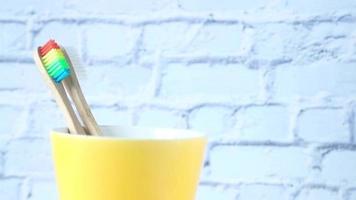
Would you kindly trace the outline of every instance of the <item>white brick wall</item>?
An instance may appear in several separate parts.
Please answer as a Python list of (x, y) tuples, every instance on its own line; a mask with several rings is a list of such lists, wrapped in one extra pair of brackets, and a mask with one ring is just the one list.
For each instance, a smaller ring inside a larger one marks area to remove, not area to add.
[(4, 174), (10, 176), (24, 176), (29, 175), (40, 176), (45, 176), (52, 175), (52, 164), (50, 156), (50, 152), (51, 150), (47, 140), (39, 139), (20, 139), (9, 142), (7, 151), (5, 155)]
[(289, 132), (289, 124), (290, 122), (288, 109), (283, 106), (273, 105), (271, 106), (254, 106), (243, 108), (237, 111), (236, 116), (236, 124), (232, 133), (235, 133), (239, 139), (245, 140), (258, 141), (287, 141), (291, 139), (291, 135)]
[(356, 182), (356, 175), (352, 172), (353, 170), (356, 166), (356, 154), (354, 151), (346, 150), (340, 150), (336, 151), (333, 151), (325, 155), (322, 164), (323, 167), (321, 173), (324, 180), (342, 183), (343, 182), (352, 182), (350, 183)]
[(68, 1), (13, 0), (2, 2), (0, 8), (0, 107), (0, 200), (57, 200), (48, 137), (51, 128), (65, 125), (63, 117), (53, 101), (32, 60), (32, 49), (53, 37), (76, 54), (82, 87), (100, 124), (115, 124), (188, 128), (203, 131), (209, 135), (210, 142), (196, 200), (300, 200), (319, 199), (356, 200), (356, 8), (356, 0), (298, 0), (253, 0), (249, 1), (235, 0), (154, 0), (142, 1), (136, 0)]
[(159, 96), (170, 99), (184, 99), (197, 97), (203, 98), (207, 98), (211, 96), (219, 97), (229, 99), (233, 98), (244, 99), (258, 96), (259, 86), (259, 75), (257, 71), (249, 70), (243, 66), (235, 65), (213, 66), (205, 65), (190, 65), (185, 67), (176, 64), (173, 66), (169, 66), (165, 69), (162, 70), (163, 76)]
[(300, 116), (297, 124), (298, 130), (298, 134), (300, 138), (307, 141), (331, 143), (336, 142), (350, 142), (349, 125), (347, 122), (347, 116), (344, 110), (340, 109), (320, 108), (316, 109), (312, 109), (304, 110)]
[[(212, 150), (210, 157), (210, 167), (211, 175), (209, 177), (216, 179), (239, 180), (264, 180), (286, 179), (290, 180), (303, 178), (308, 176), (309, 172), (308, 163), (310, 157), (303, 148), (297, 147), (268, 147), (234, 146), (228, 145), (230, 146), (215, 146)], [(226, 158), (230, 158), (227, 163)], [(287, 165), (283, 165), (282, 163), (288, 163)]]

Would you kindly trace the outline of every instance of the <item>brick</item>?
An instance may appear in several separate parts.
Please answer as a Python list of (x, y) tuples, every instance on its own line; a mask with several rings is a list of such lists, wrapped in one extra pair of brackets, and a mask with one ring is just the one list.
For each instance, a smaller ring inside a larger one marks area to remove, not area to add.
[(347, 121), (345, 112), (341, 109), (311, 109), (303, 112), (299, 117), (297, 125), (298, 129), (298, 136), (303, 139), (307, 141), (318, 142), (347, 142), (350, 140), (349, 125)]
[(190, 113), (189, 118), (189, 127), (193, 129), (201, 131), (212, 136), (222, 135), (224, 133), (231, 127), (232, 121), (231, 117), (234, 110), (230, 108), (221, 106), (203, 106), (205, 107), (200, 107), (195, 109)]
[(352, 36), (352, 32), (356, 29), (348, 23), (344, 22), (338, 22), (336, 23), (319, 23), (312, 26), (307, 38), (308, 42), (313, 43), (321, 42), (324, 40), (331, 39), (346, 38)]
[(91, 24), (84, 27), (86, 35), (86, 47), (87, 55), (88, 59), (93, 60), (110, 60), (117, 57), (127, 58), (133, 50), (135, 44), (138, 38), (139, 32), (137, 29), (119, 25), (107, 24)]
[(236, 114), (236, 124), (234, 129), (233, 134), (237, 134), (239, 138), (243, 140), (262, 141), (287, 141), (291, 137), (289, 133), (289, 113), (286, 107), (280, 106), (255, 106), (253, 107), (249, 107), (239, 110)]
[(187, 54), (189, 55), (194, 54), (225, 55), (234, 55), (243, 52), (244, 50), (242, 45), (244, 33), (243, 27), (239, 25), (210, 24), (202, 26), (200, 25), (191, 25), (183, 23), (166, 23), (168, 24), (151, 25), (146, 27), (144, 32), (143, 47), (146, 53), (152, 53), (156, 51), (162, 51), (169, 55), (173, 54)]
[[(48, 91), (47, 87), (43, 81), (39, 71), (38, 70), (34, 65), (15, 63), (0, 63), (0, 68), (2, 69), (6, 68), (7, 73), (0, 73), (0, 90), (5, 90), (17, 92), (14, 90), (25, 90), (32, 93), (37, 93), (41, 92)], [(14, 76), (16, 76), (16, 81), (14, 81)], [(9, 74), (13, 74), (13, 76), (9, 76)], [(29, 83), (29, 79), (31, 83), (30, 85)]]
[(111, 108), (100, 107), (96, 107), (92, 108), (93, 115), (94, 115), (99, 125), (127, 125), (131, 124), (131, 117), (128, 112), (128, 111), (123, 109), (117, 108)]
[(28, 175), (30, 174), (36, 176), (53, 176), (53, 168), (52, 164), (51, 155), (50, 142), (46, 140), (32, 139), (23, 139), (21, 140), (15, 140), (11, 141), (8, 147), (8, 150), (5, 156), (5, 175)]
[(20, 107), (14, 106), (4, 105), (0, 105), (0, 133), (2, 136), (6, 136), (5, 135), (9, 137), (15, 135), (19, 128), (18, 124), (21, 124), (21, 117), (24, 111)]
[(305, 188), (297, 195), (296, 200), (313, 200), (317, 199), (330, 200), (339, 200), (337, 191), (321, 188)]
[(298, 47), (302, 44), (306, 35), (306, 31), (304, 27), (285, 24), (273, 24), (263, 24), (255, 26), (252, 31), (254, 44), (253, 50), (256, 58), (264, 59), (269, 60), (277, 59), (290, 58), (297, 56), (299, 51)]
[(101, 97), (102, 96), (107, 96), (114, 95), (118, 97), (124, 97), (141, 96), (145, 90), (147, 85), (151, 78), (152, 72), (150, 69), (131, 65), (123, 67), (119, 67), (110, 65), (96, 65), (98, 66), (85, 68), (83, 69), (85, 74), (84, 78), (81, 78), (81, 85), (83, 90), (86, 95), (91, 96), (98, 96), (99, 93)]
[(227, 65), (216, 67), (211, 67), (204, 64), (198, 64), (190, 66), (184, 66), (173, 64), (165, 69), (159, 96), (166, 98), (172, 98), (177, 99), (186, 98), (203, 97), (205, 98), (214, 97), (235, 98), (240, 100), (254, 98), (258, 97), (259, 85), (259, 75), (258, 71), (248, 69), (243, 66), (237, 65)]
[(137, 111), (138, 119), (137, 125), (142, 126), (153, 127), (174, 128), (184, 128), (184, 120), (183, 116), (175, 111), (171, 110), (158, 109), (154, 108), (145, 108), (141, 110)]
[(59, 107), (53, 102), (39, 102), (37, 103), (32, 105), (30, 109), (29, 121), (27, 125), (28, 126), (26, 130), (25, 135), (30, 137), (37, 136), (48, 138), (50, 134), (50, 131), (56, 128), (62, 127), (66, 127), (65, 119)]
[(254, 42), (254, 57), (268, 60), (277, 59), (290, 59), (297, 63), (303, 64), (321, 60), (327, 60), (344, 59), (346, 55), (351, 53), (353, 47), (352, 42), (355, 40), (351, 37), (355, 29), (348, 23), (324, 23), (316, 24), (307, 28), (302, 25), (295, 25), (275, 23), (269, 24), (261, 24), (256, 26), (250, 31)]
[(6, 179), (0, 179), (0, 195), (2, 200), (20, 200), (21, 184), (21, 180), (17, 179), (8, 178)]
[(37, 0), (25, 0), (27, 1), (19, 0), (15, 0), (13, 1), (9, 1), (4, 4), (0, 7), (0, 13), (10, 15), (20, 15), (33, 13), (37, 13), (43, 15), (47, 15), (50, 13), (57, 13), (62, 7), (62, 0), (61, 0), (54, 2), (45, 1)]
[(325, 155), (324, 158), (322, 162), (322, 178), (328, 181), (339, 182), (352, 182), (356, 179), (356, 175), (354, 172), (354, 170), (356, 166), (356, 151), (341, 150), (339, 151), (333, 151)]
[(249, 185), (245, 185), (240, 187), (239, 190), (239, 200), (249, 200), (253, 199), (257, 200), (268, 200), (285, 199), (289, 199), (290, 192), (290, 188), (285, 186), (271, 185), (264, 185), (253, 184)]
[(216, 186), (202, 185), (198, 188), (196, 200), (218, 200), (216, 199), (223, 200), (236, 200), (237, 194), (237, 190), (233, 188), (227, 188)]
[(185, 23), (164, 23), (166, 24), (154, 25), (147, 25), (144, 30), (143, 39), (143, 43), (142, 48), (144, 48), (145, 53), (151, 54), (157, 51), (163, 51), (167, 53), (183, 52), (185, 44), (189, 34), (192, 30), (197, 28), (196, 26)]
[(270, 1), (257, 0), (247, 1), (239, 1), (225, 0), (217, 2), (218, 1), (210, 0), (205, 1), (203, 0), (180, 0), (179, 5), (182, 9), (190, 11), (225, 11), (223, 12), (230, 11), (239, 12), (246, 11), (255, 10), (259, 10), (267, 6)]
[(31, 194), (28, 200), (51, 200), (58, 199), (58, 193), (56, 187), (55, 181), (53, 180), (49, 180), (33, 179), (31, 182)]
[[(290, 180), (299, 179), (305, 177), (309, 174), (309, 169), (308, 164), (310, 157), (304, 150), (303, 148), (295, 147), (276, 147), (254, 146), (217, 146), (210, 151), (211, 177), (216, 178), (238, 180), (265, 180), (278, 179)], [(288, 163), (287, 165), (282, 163)]]
[[(292, 12), (298, 14), (309, 14), (313, 15), (322, 14), (328, 14), (338, 12), (352, 12), (356, 8), (356, 4), (355, 1), (351, 0), (345, 0), (341, 2), (337, 2), (330, 0), (316, 0), (312, 1), (304, 0), (296, 1), (288, 0), (284, 0), (285, 2), (285, 9), (290, 12)], [(319, 6), (322, 5), (324, 6)]]
[(321, 95), (327, 95), (339, 97), (352, 97), (356, 90), (356, 79), (354, 78), (356, 75), (356, 69), (353, 64), (343, 63), (321, 62), (310, 65), (295, 66), (289, 65), (279, 67), (276, 71), (274, 87), (275, 99), (285, 100), (300, 97), (311, 97)]
[[(24, 50), (26, 42), (26, 27), (24, 24), (14, 23), (0, 23), (0, 31), (1, 29), (0, 36), (0, 54), (4, 54), (6, 55), (10, 53), (15, 51)], [(3, 8), (0, 8), (0, 13), (2, 9)]]
[(174, 2), (167, 0), (149, 0), (145, 1), (135, 0), (131, 1), (119, 0), (103, 0), (100, 4), (93, 0), (89, 0), (84, 4), (79, 0), (73, 0), (65, 3), (66, 7), (75, 11), (80, 10), (81, 13), (106, 14), (128, 14), (135, 15), (145, 13), (157, 12), (161, 12), (165, 10), (168, 10), (176, 6)]
[(310, 28), (308, 32), (305, 36), (303, 42), (299, 48), (299, 52), (295, 57), (302, 62), (314, 61), (315, 60), (337, 59), (341, 60), (347, 58), (347, 56), (352, 50), (353, 46), (352, 44), (354, 40), (352, 37), (352, 33), (354, 32), (354, 28), (348, 23), (322, 23), (314, 25)]
[(76, 24), (67, 23), (59, 22), (50, 22), (52, 23), (45, 24), (39, 31), (34, 40), (35, 46), (41, 46), (46, 43), (49, 39), (55, 39), (58, 43), (66, 48), (66, 49), (71, 48), (75, 49), (80, 50), (80, 27)]

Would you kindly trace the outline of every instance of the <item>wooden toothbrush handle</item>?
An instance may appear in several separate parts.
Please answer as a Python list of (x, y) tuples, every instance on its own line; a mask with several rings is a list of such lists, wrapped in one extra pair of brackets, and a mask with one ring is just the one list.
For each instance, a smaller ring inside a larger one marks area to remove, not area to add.
[(56, 101), (61, 110), (63, 111), (65, 119), (67, 123), (70, 133), (75, 134), (85, 134), (85, 132), (72, 107), (70, 101), (67, 96), (65, 92), (64, 88), (62, 84), (56, 84), (48, 74), (43, 64), (39, 54), (38, 50), (34, 52), (34, 57), (37, 67), (38, 65), (39, 70), (48, 86), (49, 86), (53, 93)]
[(81, 88), (75, 71), (72, 63), (67, 53), (63, 47), (61, 47), (65, 57), (68, 62), (70, 69), (70, 76), (64, 80), (63, 81), (64, 86), (66, 90), (70, 95), (73, 101), (82, 120), (86, 130), (89, 135), (102, 135), (101, 129), (100, 128), (96, 121), (86, 100), (84, 96)]

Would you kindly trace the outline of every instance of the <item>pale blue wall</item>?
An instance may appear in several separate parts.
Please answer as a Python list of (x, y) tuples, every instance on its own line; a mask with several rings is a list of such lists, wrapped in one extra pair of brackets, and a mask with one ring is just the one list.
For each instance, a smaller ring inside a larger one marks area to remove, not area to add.
[(210, 136), (210, 143), (198, 193), (197, 200), (352, 200), (356, 199), (356, 0), (219, 0), (106, 0), (98, 1), (60, 0), (56, 1), (24, 0), (2, 1), (0, 10), (0, 200), (57, 200), (50, 154), (48, 133), (51, 128), (64, 125), (64, 120), (37, 71), (31, 56), (31, 51), (52, 37), (69, 49), (79, 66), (81, 83), (95, 115), (101, 124), (114, 124), (188, 128), (204, 131)]

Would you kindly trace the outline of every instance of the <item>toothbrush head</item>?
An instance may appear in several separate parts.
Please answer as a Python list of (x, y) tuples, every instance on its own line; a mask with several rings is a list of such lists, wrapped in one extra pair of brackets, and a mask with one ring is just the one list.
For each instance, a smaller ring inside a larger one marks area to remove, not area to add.
[(59, 83), (66, 78), (70, 76), (70, 71), (69, 64), (63, 52), (58, 44), (53, 40), (49, 40), (46, 44), (40, 47), (39, 48), (39, 54), (41, 58), (43, 64), (49, 76), (57, 83)]

